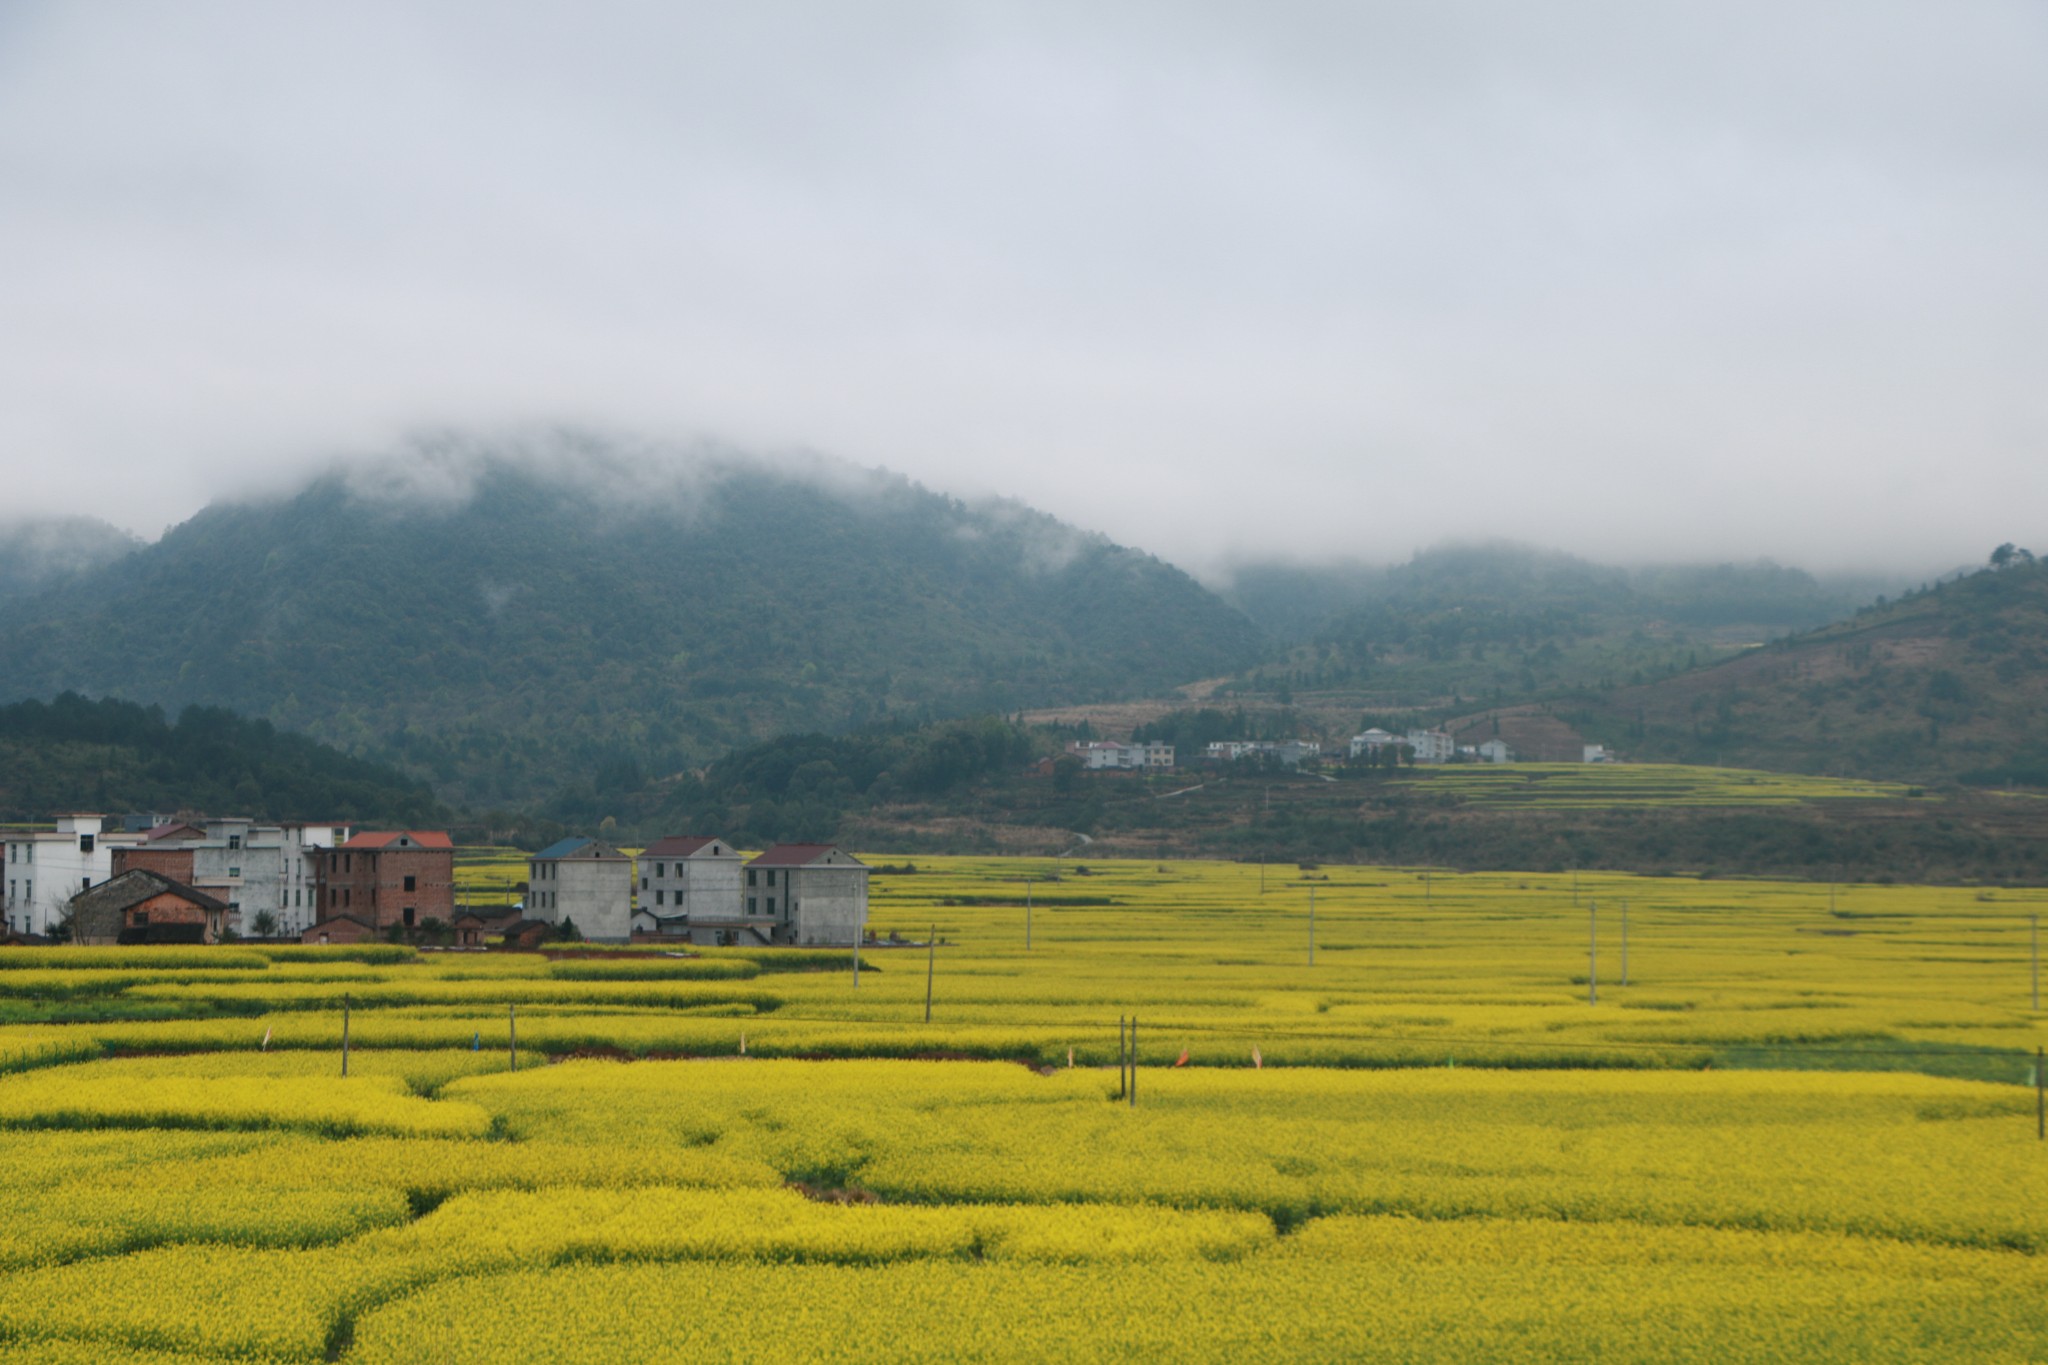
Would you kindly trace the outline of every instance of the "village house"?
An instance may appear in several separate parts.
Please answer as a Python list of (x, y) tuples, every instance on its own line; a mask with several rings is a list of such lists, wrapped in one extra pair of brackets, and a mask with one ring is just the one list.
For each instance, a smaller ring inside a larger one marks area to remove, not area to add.
[(1457, 746), (1454, 737), (1441, 729), (1413, 729), (1406, 734), (1405, 742), (1412, 752), (1411, 762), (1420, 764), (1424, 763), (1437, 764), (1450, 762), (1456, 756)]
[(712, 836), (666, 836), (648, 845), (638, 858), (639, 900), (634, 927), (638, 931), (641, 916), (670, 920), (700, 915), (710, 918), (730, 918), (739, 907), (742, 881), (742, 858), (727, 840)]
[(869, 869), (848, 853), (830, 844), (777, 844), (746, 864), (743, 912), (748, 920), (757, 917), (775, 922), (774, 941), (806, 945), (852, 946), (861, 937), (867, 918)]
[(107, 832), (107, 818), (99, 814), (77, 813), (58, 816), (53, 830), (10, 832), (4, 838), (5, 897), (3, 910), (6, 930), (47, 936), (62, 922), (75, 893), (106, 882), (113, 874), (113, 851), (139, 837), (122, 831)]
[(540, 851), (531, 858), (526, 916), (557, 927), (570, 920), (582, 936), (593, 941), (625, 943), (630, 940), (633, 903), (633, 860), (609, 845), (585, 836), (570, 836)]
[(1170, 770), (1175, 766), (1174, 745), (1156, 741), (1124, 743), (1116, 741), (1072, 741), (1067, 744), (1066, 752), (1080, 761), (1086, 770), (1156, 771)]
[(318, 858), (348, 841), (349, 826), (336, 822), (291, 822), (263, 825), (247, 818), (229, 817), (160, 824), (143, 832), (138, 841), (115, 850), (111, 869), (115, 874), (132, 869), (154, 870), (224, 901), (229, 907), (229, 927), (247, 935), (257, 914), (268, 910), (280, 934), (296, 936), (319, 918), (315, 892)]
[(1305, 740), (1280, 741), (1218, 741), (1207, 744), (1206, 757), (1213, 761), (1228, 762), (1247, 760), (1263, 760), (1291, 767), (1319, 758), (1321, 750), (1320, 742)]
[(363, 832), (312, 859), (316, 870), (314, 901), (319, 918), (309, 929), (317, 929), (321, 920), (344, 917), (354, 918), (380, 931), (396, 925), (412, 930), (430, 918), (447, 922), (454, 917), (454, 847), (445, 831), (410, 831)]
[(1482, 742), (1476, 748), (1478, 761), (1494, 764), (1504, 764), (1514, 761), (1513, 751), (1507, 744), (1497, 738)]
[(218, 944), (227, 928), (227, 905), (217, 898), (153, 871), (137, 869), (123, 872), (98, 885), (78, 891), (67, 904), (74, 942), (84, 945), (168, 943)]
[(1349, 744), (1349, 755), (1352, 759), (1375, 758), (1389, 745), (1399, 745), (1400, 738), (1382, 728), (1373, 727), (1353, 736)]
[(1613, 763), (1617, 761), (1615, 755), (1603, 745), (1593, 744), (1583, 745), (1583, 762), (1588, 764), (1599, 763)]
[(352, 915), (345, 914), (322, 920), (301, 932), (300, 941), (305, 944), (322, 945), (345, 945), (373, 941), (379, 937), (376, 926)]

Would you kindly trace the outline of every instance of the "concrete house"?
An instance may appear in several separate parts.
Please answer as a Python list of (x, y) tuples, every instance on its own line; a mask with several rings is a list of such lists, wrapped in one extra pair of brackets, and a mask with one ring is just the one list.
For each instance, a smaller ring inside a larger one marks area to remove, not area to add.
[(803, 945), (854, 945), (863, 933), (867, 917), (869, 869), (850, 854), (831, 844), (778, 844), (745, 865), (744, 912), (748, 918), (758, 917), (776, 922), (775, 940)]
[(282, 934), (297, 936), (320, 918), (316, 894), (319, 857), (348, 842), (349, 826), (336, 822), (260, 824), (247, 818), (230, 817), (161, 824), (144, 832), (137, 843), (116, 849), (113, 859), (113, 873), (139, 868), (153, 870), (214, 896), (228, 904), (230, 927), (247, 934), (254, 915), (268, 909)]
[(741, 855), (723, 838), (700, 836), (666, 836), (651, 843), (638, 857), (639, 905), (634, 928), (643, 932), (653, 928), (652, 920), (672, 922), (680, 918), (685, 924), (692, 918), (728, 920), (739, 914), (743, 876)]
[(1354, 759), (1378, 755), (1387, 746), (1401, 743), (1400, 738), (1382, 728), (1374, 727), (1353, 736), (1349, 743), (1349, 756)]
[(0, 908), (7, 930), (47, 936), (68, 913), (71, 899), (78, 892), (103, 883), (113, 874), (113, 850), (138, 838), (135, 834), (106, 830), (107, 818), (99, 814), (78, 813), (58, 816), (53, 830), (10, 832), (0, 844), (4, 851), (5, 896)]
[(1080, 761), (1086, 770), (1170, 771), (1175, 765), (1173, 745), (1157, 741), (1124, 743), (1116, 741), (1072, 741), (1067, 744), (1066, 752)]
[(1503, 764), (1512, 762), (1514, 758), (1513, 750), (1504, 742), (1496, 738), (1481, 743), (1475, 748), (1479, 761), (1494, 764)]
[(318, 918), (309, 930), (328, 918), (352, 917), (380, 930), (396, 925), (413, 928), (432, 918), (447, 922), (454, 917), (454, 847), (446, 832), (413, 830), (361, 833), (311, 858), (316, 870), (314, 900)]
[(540, 851), (531, 859), (526, 917), (556, 926), (569, 919), (585, 938), (595, 941), (624, 943), (630, 940), (633, 891), (633, 863), (629, 857), (609, 845), (585, 836), (570, 836)]
[(1455, 738), (1445, 731), (1416, 729), (1408, 732), (1404, 740), (1411, 750), (1413, 763), (1448, 763), (1455, 757), (1457, 749)]
[(151, 870), (128, 870), (94, 887), (80, 890), (68, 903), (74, 941), (83, 945), (150, 943), (219, 943), (227, 926), (228, 905), (214, 897)]

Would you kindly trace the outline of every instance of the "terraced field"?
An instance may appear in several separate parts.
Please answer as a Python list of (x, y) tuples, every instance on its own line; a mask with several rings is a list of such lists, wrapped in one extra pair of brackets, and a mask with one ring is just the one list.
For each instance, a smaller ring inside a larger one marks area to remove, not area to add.
[(1562, 810), (1669, 807), (1696, 809), (1799, 806), (1815, 802), (1850, 800), (1938, 800), (1906, 784), (1761, 771), (1672, 764), (1606, 764), (1520, 763), (1503, 765), (1458, 765), (1422, 770), (1398, 783), (1453, 795), (1467, 804)]
[[(376, 949), (0, 950), (0, 1180), (11, 1216), (0, 1236), (0, 1362), (836, 1360), (2034, 1359), (2048, 1353), (2048, 1144), (2037, 1139), (2033, 1065), (2048, 1032), (2033, 1002), (2029, 935), (2043, 892), (1283, 866), (917, 858), (915, 873), (874, 878), (872, 925), (904, 944), (847, 953), (613, 951), (579, 958)], [(1135, 1095), (1117, 1067), (1119, 1017), (1139, 1019)]]

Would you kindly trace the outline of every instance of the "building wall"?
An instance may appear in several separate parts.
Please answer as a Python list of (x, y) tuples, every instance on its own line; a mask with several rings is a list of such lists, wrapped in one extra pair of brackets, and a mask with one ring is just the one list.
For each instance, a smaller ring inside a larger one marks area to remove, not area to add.
[(61, 816), (55, 830), (9, 836), (4, 842), (4, 901), (0, 909), (9, 929), (46, 935), (65, 917), (70, 898), (81, 890), (101, 884), (111, 876), (113, 849), (134, 841), (130, 835), (102, 833), (102, 816)]
[[(413, 925), (435, 918), (451, 923), (454, 918), (453, 849), (330, 850), (320, 856), (315, 899), (318, 919), (350, 914), (382, 928), (407, 922), (405, 911), (411, 908)], [(405, 888), (406, 877), (415, 879), (411, 889)]]
[(546, 907), (529, 906), (528, 917), (558, 924), (569, 918), (586, 939), (623, 943), (630, 941), (634, 868), (630, 859), (620, 858), (567, 858), (534, 864), (541, 872), (530, 885), (548, 892)]
[(640, 859), (640, 908), (659, 914), (684, 914), (693, 917), (729, 919), (739, 916), (742, 903), (743, 861), (738, 854), (711, 855), (707, 853), (686, 858)]
[(787, 891), (795, 906), (792, 922), (794, 940), (800, 945), (851, 945), (857, 941), (867, 920), (868, 869), (861, 866), (809, 866), (786, 870), (789, 881)]

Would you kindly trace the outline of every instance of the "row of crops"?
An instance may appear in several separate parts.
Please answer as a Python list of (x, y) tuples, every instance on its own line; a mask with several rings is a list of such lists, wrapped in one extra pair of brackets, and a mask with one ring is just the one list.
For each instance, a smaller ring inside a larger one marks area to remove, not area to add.
[[(871, 924), (904, 944), (850, 954), (621, 949), (576, 956), (365, 949), (0, 950), (0, 1362), (925, 1360), (1824, 1359), (2028, 1360), (2048, 1349), (2048, 1145), (2036, 1138), (2035, 1052), (2048, 1038), (2032, 996), (2038, 892), (1325, 867), (921, 858), (873, 881)], [(1117, 1067), (1120, 1019), (1139, 1019), (1135, 1095)]]

